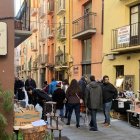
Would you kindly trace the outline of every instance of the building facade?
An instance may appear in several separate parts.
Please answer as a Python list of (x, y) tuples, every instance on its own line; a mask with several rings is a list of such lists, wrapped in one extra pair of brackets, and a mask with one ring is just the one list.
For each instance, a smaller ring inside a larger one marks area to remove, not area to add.
[[(18, 72), (20, 77), (24, 77), (25, 80), (29, 74), (34, 78), (38, 85), (38, 87), (42, 87), (43, 83), (46, 79), (50, 84), (52, 78), (56, 78), (56, 80), (63, 80), (70, 77), (69, 67), (71, 63), (69, 63), (71, 42), (72, 42), (71, 35), (71, 25), (70, 27), (71, 19), (71, 13), (70, 11), (71, 1), (61, 0), (56, 1), (52, 0), (40, 0), (36, 1), (31, 1), (31, 7), (30, 16), (31, 22), (30, 22), (32, 34), (33, 35), (29, 38), (19, 46), (21, 50), (19, 72)], [(24, 64), (25, 66), (26, 64), (27, 70), (26, 71)], [(26, 49), (26, 54), (25, 52)]]
[(55, 38), (55, 68), (54, 66), (55, 74), (55, 79), (59, 80), (70, 79), (71, 77), (70, 71), (70, 67), (71, 47), (72, 44), (70, 43), (72, 42), (71, 35), (71, 23), (72, 1), (70, 0), (56, 0), (55, 3), (55, 27), (56, 31)]
[[(140, 19), (140, 1), (136, 0), (107, 0), (109, 1), (104, 1), (104, 11), (105, 9), (104, 18), (104, 33), (103, 48), (103, 52), (104, 56), (102, 68), (103, 72), (103, 74), (109, 75), (110, 79), (111, 82), (115, 84), (116, 78), (120, 77), (118, 76), (123, 76), (125, 81), (124, 80), (123, 90), (132, 90), (136, 92), (140, 87), (140, 23), (139, 25)], [(113, 10), (116, 9), (118, 10)]]
[(95, 0), (72, 0), (72, 6), (73, 4), (72, 11), (72, 37), (72, 43), (73, 65), (73, 69), (72, 76), (78, 80), (83, 76), (90, 76), (91, 74), (95, 75), (97, 79), (100, 79), (102, 75), (102, 56), (103, 36), (102, 37), (103, 30), (103, 17), (102, 13), (103, 7), (103, 1)]

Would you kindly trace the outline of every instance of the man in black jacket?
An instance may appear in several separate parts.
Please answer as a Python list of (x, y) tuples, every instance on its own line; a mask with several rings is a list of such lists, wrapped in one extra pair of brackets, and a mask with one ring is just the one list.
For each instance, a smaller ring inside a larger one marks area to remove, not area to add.
[(109, 82), (109, 78), (106, 74), (103, 78), (102, 90), (103, 98), (103, 109), (105, 118), (104, 125), (105, 127), (109, 127), (110, 125), (110, 112), (112, 104), (112, 100), (117, 98), (118, 94), (117, 93), (117, 89)]
[(20, 77), (15, 77), (14, 90), (14, 92), (15, 96), (18, 92), (18, 90), (23, 88), (24, 87), (24, 83), (18, 78)]
[(36, 83), (34, 79), (33, 80), (29, 74), (27, 81), (26, 79), (25, 84), (25, 86), (26, 92), (30, 86), (31, 87), (34, 89), (36, 88)]

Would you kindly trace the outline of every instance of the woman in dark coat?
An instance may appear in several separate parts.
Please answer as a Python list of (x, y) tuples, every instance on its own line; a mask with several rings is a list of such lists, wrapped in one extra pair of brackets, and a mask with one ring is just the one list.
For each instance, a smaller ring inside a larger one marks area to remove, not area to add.
[(68, 120), (67, 125), (70, 125), (71, 118), (73, 110), (75, 110), (76, 120), (76, 126), (77, 128), (81, 126), (79, 125), (80, 119), (80, 99), (82, 99), (82, 96), (80, 88), (78, 83), (77, 80), (73, 79), (70, 84), (70, 85), (67, 90), (66, 94), (66, 98), (68, 102), (69, 113), (68, 114)]
[(54, 92), (52, 96), (52, 99), (55, 103), (56, 101), (56, 109), (59, 109), (60, 111), (60, 116), (63, 117), (64, 115), (64, 103), (65, 97), (65, 93), (63, 89), (61, 89), (61, 85), (59, 82), (57, 85), (57, 88)]

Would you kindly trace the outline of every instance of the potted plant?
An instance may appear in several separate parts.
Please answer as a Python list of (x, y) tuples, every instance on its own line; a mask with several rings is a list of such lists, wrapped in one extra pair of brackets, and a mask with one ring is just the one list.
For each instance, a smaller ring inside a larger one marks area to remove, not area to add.
[(12, 140), (12, 134), (9, 134), (7, 131), (8, 126), (8, 122), (6, 121), (8, 121), (8, 117), (11, 117), (11, 113), (13, 113), (13, 93), (10, 91), (6, 91), (2, 90), (1, 84), (0, 86), (0, 140)]

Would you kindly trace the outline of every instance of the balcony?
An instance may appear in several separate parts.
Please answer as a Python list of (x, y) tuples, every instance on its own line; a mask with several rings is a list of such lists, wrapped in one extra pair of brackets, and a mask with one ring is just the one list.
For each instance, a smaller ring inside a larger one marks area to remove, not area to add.
[(54, 0), (50, 0), (47, 5), (47, 11), (48, 15), (51, 15), (54, 11)]
[(37, 70), (38, 69), (37, 64), (36, 58), (32, 63), (32, 68), (30, 69), (35, 70)]
[(30, 15), (28, 14), (30, 14), (29, 10), (30, 12), (30, 8), (29, 4), (30, 6), (29, 2), (31, 1), (27, 0), (25, 2), (25, 0), (24, 1), (21, 7), (20, 8), (20, 9), (16, 17), (15, 18), (15, 47), (17, 47), (19, 45), (29, 37), (33, 34), (32, 33), (30, 30)]
[(53, 31), (51, 27), (48, 27), (47, 30), (47, 35), (48, 39), (50, 39), (54, 37), (54, 35)]
[(44, 65), (48, 62), (48, 55), (46, 54), (42, 54), (40, 55), (39, 56), (39, 64)]
[(58, 5), (57, 10), (57, 15), (61, 15), (65, 13), (66, 9), (65, 8), (65, 0), (58, 0), (57, 7)]
[(43, 3), (39, 9), (39, 17), (42, 19), (46, 16), (47, 12), (47, 6), (45, 1), (44, 4)]
[(36, 17), (38, 12), (37, 8), (31, 8), (31, 16), (35, 17), (35, 15)]
[(72, 25), (73, 23), (73, 29), (72, 38), (75, 39), (83, 39), (91, 36), (96, 33), (95, 21), (96, 13), (90, 13), (88, 14), (83, 16), (79, 18), (74, 21), (73, 21)]
[(37, 46), (35, 45), (36, 44), (32, 42), (31, 45), (31, 51), (36, 52), (37, 52)]
[(131, 6), (139, 4), (140, 2), (139, 0), (119, 0), (122, 1), (125, 5), (130, 6)]
[(64, 41), (66, 38), (66, 25), (61, 25), (58, 29), (58, 34), (57, 39), (60, 41)]
[(31, 26), (31, 31), (35, 33), (35, 31), (36, 33), (38, 29), (37, 25), (37, 22), (36, 21), (32, 21)]
[(47, 28), (46, 27), (42, 29), (41, 28), (39, 39), (40, 42), (44, 42), (46, 40), (47, 36)]
[(63, 67), (67, 67), (68, 59), (68, 54), (66, 52), (65, 54), (63, 53), (61, 54), (57, 54), (55, 57), (55, 65), (58, 66)]
[(112, 52), (127, 53), (131, 52), (135, 52), (140, 51), (140, 23), (135, 23), (133, 24), (132, 24), (125, 26), (115, 29), (112, 30), (112, 49), (111, 47)]

